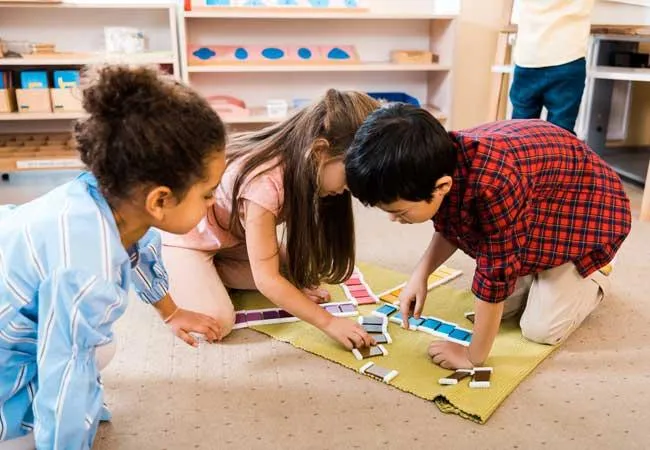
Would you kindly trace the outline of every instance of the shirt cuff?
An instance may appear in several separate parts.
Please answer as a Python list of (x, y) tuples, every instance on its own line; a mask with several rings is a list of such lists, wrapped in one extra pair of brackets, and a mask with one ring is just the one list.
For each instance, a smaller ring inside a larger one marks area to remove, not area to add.
[(517, 279), (516, 277), (505, 281), (497, 281), (489, 278), (477, 271), (474, 276), (472, 290), (475, 296), (484, 301), (491, 303), (498, 303), (503, 301), (514, 292)]

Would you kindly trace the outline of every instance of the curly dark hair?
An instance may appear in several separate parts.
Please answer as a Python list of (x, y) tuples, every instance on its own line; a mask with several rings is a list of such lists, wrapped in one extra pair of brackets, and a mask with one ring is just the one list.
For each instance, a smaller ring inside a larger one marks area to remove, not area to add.
[(124, 199), (133, 194), (135, 188), (143, 186), (165, 186), (171, 189), (177, 198), (182, 199), (189, 187), (197, 181), (206, 177), (204, 172), (207, 160), (225, 149), (226, 133), (222, 121), (206, 100), (188, 87), (152, 68), (111, 65), (88, 69), (84, 74), (83, 106), (89, 116), (75, 124), (75, 136), (81, 159), (96, 177), (103, 194), (112, 199)]

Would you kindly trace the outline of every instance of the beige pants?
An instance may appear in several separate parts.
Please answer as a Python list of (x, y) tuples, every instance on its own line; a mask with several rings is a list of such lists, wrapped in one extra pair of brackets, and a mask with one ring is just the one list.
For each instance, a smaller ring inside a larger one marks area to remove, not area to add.
[(234, 324), (235, 316), (234, 307), (226, 288), (241, 289), (256, 289), (246, 251), (244, 246), (233, 249), (221, 250), (217, 253), (167, 246), (163, 246), (162, 252), (169, 279), (171, 296), (176, 303), (180, 307), (212, 316), (218, 321), (225, 337), (231, 330)]
[(607, 277), (598, 271), (586, 278), (581, 276), (572, 262), (544, 271), (538, 274), (520, 278), (514, 292), (505, 302), (503, 315), (504, 319), (516, 316), (522, 312), (520, 323), (523, 336), (532, 341), (545, 344), (556, 344), (561, 342), (569, 336), (600, 303), (604, 297), (609, 294), (609, 281)]
[[(0, 450), (34, 450), (36, 446), (33, 432), (26, 435), (9, 441), (0, 442)], [(110, 362), (115, 354), (116, 350), (115, 337), (112, 342), (106, 345), (96, 348), (96, 355), (98, 370), (103, 370)]]

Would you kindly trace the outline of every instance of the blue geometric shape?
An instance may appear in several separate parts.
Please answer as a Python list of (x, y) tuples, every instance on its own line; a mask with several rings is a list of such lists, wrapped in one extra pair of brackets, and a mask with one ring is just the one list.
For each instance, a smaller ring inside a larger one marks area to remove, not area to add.
[(436, 331), (440, 333), (448, 335), (454, 330), (455, 330), (455, 326), (450, 324), (443, 323), (440, 326)]
[(240, 47), (235, 50), (234, 55), (238, 60), (245, 60), (247, 59), (249, 55), (247, 50), (243, 48)]
[(468, 334), (464, 340), (466, 342), (471, 342), (472, 336), (472, 334)]
[(398, 311), (397, 307), (390, 305), (386, 304), (376, 309), (377, 313), (388, 316)]
[(208, 48), (204, 47), (201, 48), (193, 52), (193, 55), (200, 59), (205, 60), (207, 60), (217, 55), (216, 54), (213, 50), (212, 50)]
[(393, 320), (399, 320), (400, 322), (402, 321), (402, 317), (401, 312), (399, 312), (397, 313), (390, 318)]
[(421, 325), (424, 321), (424, 319), (420, 318), (418, 319), (414, 317), (410, 317), (408, 321), (409, 323), (409, 327), (417, 327)]
[(278, 6), (296, 6), (298, 5), (297, 0), (278, 0)]
[(249, 7), (254, 7), (267, 6), (264, 0), (247, 0), (247, 2), (243, 5)]
[(285, 52), (282, 50), (278, 48), (270, 47), (271, 48), (267, 48), (262, 51), (262, 56), (268, 59), (275, 60), (283, 58), (285, 56)]
[(329, 51), (327, 57), (328, 59), (341, 60), (350, 59), (350, 57), (349, 53), (337, 47), (335, 47)]
[(319, 8), (327, 8), (329, 5), (329, 0), (309, 0), (309, 4), (310, 3), (312, 7)]
[(345, 0), (345, 6), (349, 8), (357, 8), (358, 6), (358, 0)]
[(435, 319), (430, 318), (425, 320), (423, 324), (421, 326), (429, 329), (434, 330), (440, 326), (441, 322)]
[(449, 337), (452, 338), (463, 341), (469, 336), (471, 336), (471, 334), (465, 331), (458, 329), (454, 329), (450, 334), (449, 332)]
[(298, 56), (302, 59), (310, 59), (312, 56), (312, 52), (310, 49), (306, 48), (300, 48), (298, 51)]
[(206, 0), (206, 5), (209, 6), (231, 6), (231, 0)]

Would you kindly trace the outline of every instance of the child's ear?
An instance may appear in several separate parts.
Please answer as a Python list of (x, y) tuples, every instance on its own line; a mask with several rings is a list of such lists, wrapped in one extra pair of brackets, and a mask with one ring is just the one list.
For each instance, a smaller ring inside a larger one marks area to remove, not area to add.
[(159, 186), (149, 191), (145, 199), (145, 208), (149, 214), (157, 220), (161, 222), (164, 218), (166, 209), (175, 204), (175, 198), (172, 192), (168, 187), (163, 186)]
[(448, 194), (453, 184), (453, 180), (451, 176), (446, 175), (438, 179), (435, 186), (435, 190), (438, 194), (443, 196)]

